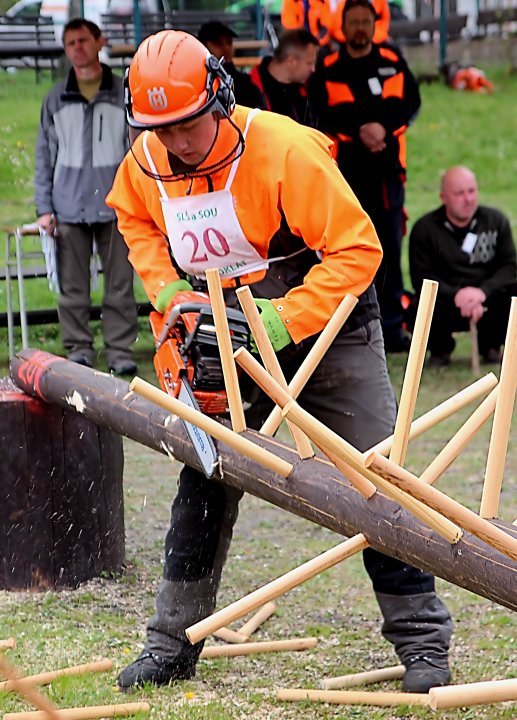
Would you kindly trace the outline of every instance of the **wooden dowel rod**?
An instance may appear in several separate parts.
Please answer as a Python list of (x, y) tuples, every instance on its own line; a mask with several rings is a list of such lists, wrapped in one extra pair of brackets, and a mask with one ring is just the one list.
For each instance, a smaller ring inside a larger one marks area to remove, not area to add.
[(517, 679), (499, 680), (431, 688), (429, 694), (432, 709), (442, 709), (510, 701), (517, 701)]
[(136, 377), (130, 382), (130, 389), (174, 414), (201, 428), (214, 437), (230, 446), (237, 451), (270, 469), (284, 477), (288, 477), (292, 470), (292, 465), (231, 430), (215, 420), (192, 408), (140, 378)]
[(517, 539), (487, 521), (435, 488), (426, 484), (406, 470), (396, 465), (387, 459), (377, 454), (372, 454), (367, 460), (367, 465), (373, 468), (380, 474), (421, 501), (427, 504), (479, 538), (512, 559), (517, 561)]
[(248, 642), (239, 645), (235, 644), (216, 646), (205, 646), (200, 654), (200, 658), (232, 657), (271, 652), (287, 652), (301, 651), (315, 647), (318, 643), (318, 639), (314, 637), (308, 638), (292, 639), (277, 641), (253, 642)]
[(230, 629), (231, 628), (223, 627), (219, 629), (214, 631), (212, 635), (228, 643), (240, 644), (245, 643), (249, 640), (249, 635), (244, 634)]
[(423, 283), (420, 295), (417, 313), (401, 393), (393, 436), (393, 442), (390, 452), (390, 459), (400, 466), (404, 466), (409, 439), (410, 429), (413, 418), (419, 386), (426, 354), (427, 344), (438, 286), (438, 282), (425, 279)]
[[(115, 705), (92, 706), (87, 707), (60, 709), (56, 711), (58, 720), (92, 720), (102, 718), (108, 718), (132, 715), (141, 712), (150, 712), (150, 705), (146, 702), (134, 702)], [(16, 712), (4, 714), (3, 720), (46, 720), (44, 713), (40, 711), (32, 712)]]
[(369, 546), (363, 534), (359, 534), (351, 538), (312, 559), (300, 566), (279, 577), (197, 623), (187, 628), (186, 634), (191, 643), (194, 644), (205, 638), (217, 629), (234, 621), (301, 584), (318, 574)]
[[(338, 333), (357, 304), (357, 298), (348, 294), (343, 299), (318, 338), (288, 386), (289, 395), (295, 399), (300, 393)], [(260, 430), (267, 435), (274, 435), (282, 420), (279, 408), (274, 408)]]
[(12, 684), (12, 690), (23, 696), (29, 703), (37, 708), (41, 711), (41, 717), (45, 720), (59, 720), (56, 707), (50, 700), (40, 693), (37, 687), (32, 684), (25, 682), (20, 682), (21, 679), (16, 669), (0, 654), (0, 671)]
[(463, 450), (493, 413), (496, 404), (496, 400), (500, 387), (496, 387), (480, 405), (434, 459), (420, 476), (420, 480), (428, 484), (433, 484), (447, 469)]
[(471, 344), (471, 369), (474, 375), (478, 375), (480, 371), (480, 362), (478, 342), (478, 337), (477, 324), (472, 318), (469, 323), (470, 336)]
[(242, 626), (239, 630), (239, 633), (249, 638), (276, 610), (276, 605), (272, 602), (268, 602), (262, 607), (246, 622)]
[(233, 359), (233, 350), (221, 283), (218, 268), (206, 270), (206, 277), (216, 332), (223, 374), (233, 430), (237, 433), (243, 432), (246, 428), (246, 424), (235, 363)]
[[(412, 422), (410, 429), (409, 440), (414, 439), (460, 410), (470, 403), (478, 399), (494, 388), (498, 382), (497, 378), (493, 373), (489, 373), (473, 383), (424, 414)], [(364, 457), (376, 452), (385, 456), (389, 455), (393, 440), (393, 434), (384, 440), (378, 443), (363, 453)]]
[(278, 700), (323, 702), (336, 704), (351, 705), (392, 706), (409, 705), (430, 706), (429, 694), (409, 693), (353, 691), (290, 689), (279, 689), (276, 696)]
[(487, 460), (485, 478), (480, 508), (480, 515), (485, 518), (496, 518), (498, 513), (500, 494), (505, 466), (508, 443), (517, 386), (517, 296), (512, 299), (500, 377), (500, 391), (496, 405)]
[(12, 649), (16, 647), (16, 640), (14, 637), (10, 637), (12, 638), (0, 639), (0, 652), (7, 649)]
[(324, 679), (320, 683), (321, 690), (329, 690), (352, 687), (365, 684), (380, 682), (402, 678), (405, 673), (405, 665), (397, 665), (388, 667)]
[[(276, 381), (287, 390), (287, 385), (277, 356), (273, 348), (248, 285), (237, 289), (236, 294), (254, 337), (259, 352), (265, 367)], [(298, 428), (288, 422), (288, 428), (296, 447), (300, 459), (307, 459), (315, 455), (308, 437)]]
[[(46, 685), (61, 677), (81, 675), (89, 673), (107, 671), (112, 669), (113, 665), (112, 661), (108, 659), (103, 660), (56, 670), (41, 673), (29, 676), (20, 677), (17, 683), (22, 684), (27, 683), (35, 685)], [(0, 683), (0, 692), (5, 691), (10, 691), (15, 689), (12, 680), (7, 680)]]
[(435, 511), (416, 501), (404, 492), (392, 487), (389, 481), (366, 469), (363, 454), (304, 410), (282, 389), (252, 355), (241, 347), (235, 354), (236, 360), (257, 383), (275, 402), (283, 407), (282, 414), (291, 419), (325, 452), (330, 451), (339, 457), (344, 463), (364, 476), (387, 494), (409, 510), (449, 542), (453, 543), (458, 541), (461, 536), (461, 530), (448, 520)]

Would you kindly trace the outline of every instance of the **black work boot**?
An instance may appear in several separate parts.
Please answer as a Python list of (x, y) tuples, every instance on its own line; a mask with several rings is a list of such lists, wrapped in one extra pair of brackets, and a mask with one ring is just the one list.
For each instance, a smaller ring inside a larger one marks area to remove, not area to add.
[(432, 687), (446, 685), (450, 682), (451, 676), (448, 663), (448, 652), (452, 629), (452, 619), (446, 607), (435, 592), (399, 596), (382, 593), (375, 593), (384, 618), (382, 633), (385, 638), (394, 645), (395, 650), (406, 670), (403, 681), (403, 692), (426, 693)]
[(118, 677), (117, 682), (120, 689), (125, 692), (131, 689), (140, 687), (147, 683), (151, 683), (155, 685), (165, 685), (174, 681), (191, 679), (195, 674), (195, 660), (185, 657), (170, 661), (145, 649), (135, 661), (125, 668)]
[(450, 684), (451, 676), (447, 656), (431, 656), (424, 655), (410, 657), (405, 663), (406, 669), (403, 679), (403, 692), (427, 693), (431, 687), (443, 686)]

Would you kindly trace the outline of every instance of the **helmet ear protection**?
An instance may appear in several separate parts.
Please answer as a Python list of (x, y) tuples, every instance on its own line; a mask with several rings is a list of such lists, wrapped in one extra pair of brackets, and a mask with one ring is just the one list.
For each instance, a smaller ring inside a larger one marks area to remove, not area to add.
[(216, 100), (221, 107), (225, 116), (229, 116), (233, 111), (235, 107), (234, 82), (233, 79), (225, 69), (223, 63), (210, 53), (206, 60), (207, 74), (207, 90), (209, 101), (214, 93), (214, 87), (216, 80), (219, 80), (219, 84), (215, 93)]
[[(200, 110), (177, 121), (181, 122), (201, 115), (211, 110), (217, 111), (224, 117), (229, 117), (235, 108), (234, 81), (224, 67), (222, 62), (212, 55), (208, 54), (206, 64), (207, 76), (206, 80), (207, 102)], [(129, 81), (129, 67), (124, 74), (123, 84), (124, 96), (124, 103), (128, 124), (133, 127), (142, 128), (142, 124), (134, 119), (131, 91)], [(153, 125), (148, 125), (148, 129), (152, 129)], [(217, 83), (217, 89), (213, 89)], [(156, 127), (161, 125), (157, 122)]]

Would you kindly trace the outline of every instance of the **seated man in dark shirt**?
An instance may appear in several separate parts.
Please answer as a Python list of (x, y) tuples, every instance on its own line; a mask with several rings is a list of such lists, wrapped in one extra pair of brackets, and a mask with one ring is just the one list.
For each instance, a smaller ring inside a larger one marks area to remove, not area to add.
[(477, 182), (474, 173), (465, 167), (453, 167), (445, 172), (442, 178), (440, 195), (443, 205), (419, 219), (412, 228), (409, 244), (409, 258), (411, 278), (415, 291), (419, 294), (424, 278), (439, 281), (438, 294), (429, 339), (431, 355), (429, 364), (436, 367), (448, 365), (455, 346), (452, 332), (468, 330), (471, 322), (477, 324), (479, 352), (487, 363), (499, 363), (508, 321), (511, 296), (517, 292), (516, 252), (508, 219), (497, 209), (479, 205)]
[(275, 49), (273, 57), (267, 57), (251, 71), (251, 78), (266, 99), (266, 109), (289, 117), (304, 125), (316, 127), (316, 119), (313, 107), (308, 97), (305, 85), (309, 78), (315, 70), (319, 47), (318, 41), (308, 30), (302, 29), (287, 30), (280, 36), (279, 43)]
[(237, 34), (222, 22), (213, 20), (203, 24), (198, 31), (198, 38), (218, 60), (224, 57), (224, 67), (234, 80), (234, 91), (236, 102), (247, 107), (266, 109), (265, 101), (261, 93), (252, 81), (249, 75), (238, 70), (233, 63), (234, 52), (233, 41)]

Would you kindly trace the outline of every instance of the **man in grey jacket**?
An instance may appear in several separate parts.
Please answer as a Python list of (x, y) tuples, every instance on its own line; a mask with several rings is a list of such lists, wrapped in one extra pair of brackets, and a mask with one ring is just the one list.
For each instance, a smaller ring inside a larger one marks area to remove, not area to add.
[(109, 67), (100, 63), (99, 56), (103, 43), (99, 26), (82, 18), (75, 18), (65, 26), (63, 36), (65, 53), (72, 66), (64, 82), (58, 83), (49, 93), (43, 103), (36, 152), (35, 190), (37, 222), (49, 235), (55, 234), (60, 290), (58, 308), (62, 341), (70, 360), (92, 368), (95, 355), (92, 332), (89, 326), (90, 294), (90, 263), (94, 240), (101, 259), (104, 278), (102, 314), (106, 359), (111, 372), (118, 375), (135, 373), (136, 367), (130, 348), (137, 336), (137, 316), (133, 288), (133, 271), (128, 259), (128, 249), (117, 229), (114, 211), (105, 205), (105, 197), (110, 189), (117, 169), (128, 148), (122, 80), (113, 75)]

